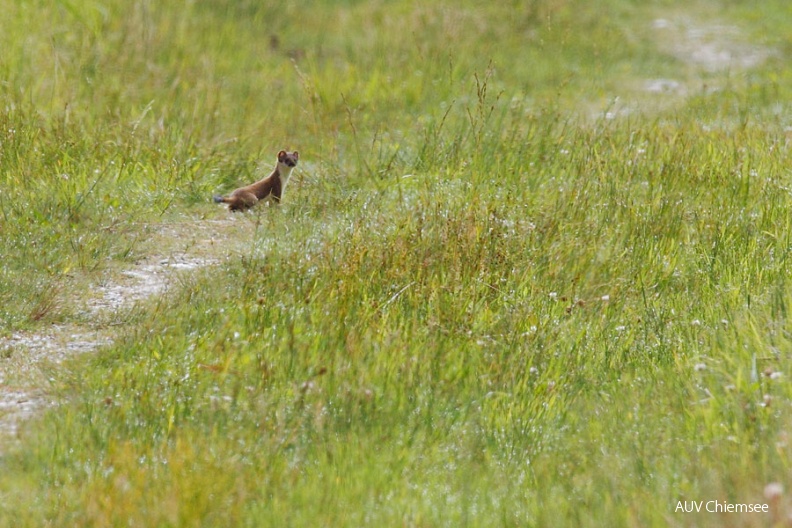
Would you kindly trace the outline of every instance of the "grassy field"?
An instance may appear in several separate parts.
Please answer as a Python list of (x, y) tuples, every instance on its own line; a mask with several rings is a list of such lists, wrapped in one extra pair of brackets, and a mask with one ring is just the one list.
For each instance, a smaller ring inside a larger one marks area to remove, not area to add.
[[(792, 7), (784, 0), (673, 1), (567, 0), (393, 2), (208, 0), (183, 2), (0, 0), (0, 338), (77, 325), (112, 336), (112, 344), (90, 354), (15, 372), (0, 380), (0, 392), (34, 382), (60, 403), (26, 422), (0, 453), (0, 526), (785, 526), (791, 511), (792, 371), (792, 150)], [(84, 309), (97, 290), (145, 259), (189, 252), (198, 230), (213, 240), (206, 266), (180, 276), (168, 291), (116, 312)], [(283, 147), (302, 154), (282, 204), (231, 217), (210, 198), (260, 177)], [(680, 513), (678, 502), (767, 503), (769, 513)], [(5, 348), (0, 361), (24, 361), (24, 348)], [(780, 495), (765, 493), (771, 482), (784, 487)]]

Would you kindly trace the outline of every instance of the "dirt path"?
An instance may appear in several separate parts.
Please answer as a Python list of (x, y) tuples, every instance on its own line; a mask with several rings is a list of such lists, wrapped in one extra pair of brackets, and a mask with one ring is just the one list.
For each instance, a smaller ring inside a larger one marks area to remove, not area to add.
[[(643, 113), (671, 108), (683, 102), (686, 97), (696, 94), (715, 92), (722, 89), (730, 74), (757, 67), (774, 54), (774, 50), (750, 42), (738, 26), (716, 20), (697, 18), (685, 13), (675, 12), (651, 20), (644, 29), (656, 46), (659, 52), (673, 58), (682, 65), (673, 77), (633, 79), (624, 83), (625, 91), (614, 100), (608, 102), (605, 117), (609, 119), (638, 112)], [(601, 117), (603, 111), (599, 110), (594, 117)]]
[[(221, 263), (251, 240), (255, 227), (255, 220), (245, 215), (235, 215), (215, 220), (186, 220), (179, 222), (140, 226), (141, 230), (151, 232), (145, 249), (152, 252), (128, 268), (109, 272), (101, 284), (96, 284), (81, 307), (79, 320), (97, 322), (58, 324), (36, 332), (19, 332), (0, 340), (0, 452), (3, 444), (15, 438), (22, 423), (45, 407), (58, 404), (50, 395), (52, 379), (48, 374), (62, 362), (79, 354), (94, 352), (113, 343), (118, 328), (100, 322), (159, 295), (165, 295), (180, 275)], [(228, 245), (229, 240), (237, 243)]]
[(758, 66), (773, 53), (770, 49), (750, 43), (737, 26), (711, 21), (706, 22), (695, 20), (686, 16), (675, 16), (668, 18), (657, 18), (653, 20), (651, 30), (659, 49), (686, 63), (695, 71), (712, 73), (727, 70), (740, 70)]

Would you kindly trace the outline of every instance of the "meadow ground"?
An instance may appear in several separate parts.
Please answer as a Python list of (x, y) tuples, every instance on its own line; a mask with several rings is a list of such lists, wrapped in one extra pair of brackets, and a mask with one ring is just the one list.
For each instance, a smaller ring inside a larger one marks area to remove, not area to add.
[[(792, 512), (790, 483), (792, 261), (792, 88), (792, 7), (785, 1), (719, 1), (543, 0), (504, 2), (290, 2), (279, 5), (247, 1), (0, 1), (0, 408), (0, 526), (785, 526)], [(280, 148), (298, 149), (302, 157), (281, 205), (232, 216), (209, 199), (266, 174)], [(700, 502), (767, 504), (768, 513), (682, 513)]]

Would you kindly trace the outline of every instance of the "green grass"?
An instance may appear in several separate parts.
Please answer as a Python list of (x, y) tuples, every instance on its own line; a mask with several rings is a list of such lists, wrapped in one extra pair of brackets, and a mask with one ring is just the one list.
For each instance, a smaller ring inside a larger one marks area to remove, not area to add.
[[(790, 486), (790, 327), (792, 230), (789, 35), (792, 12), (785, 2), (658, 2), (549, 0), (524, 2), (294, 2), (278, 7), (251, 1), (161, 2), (0, 2), (0, 241), (0, 332), (44, 332), (54, 324), (76, 324), (116, 334), (112, 346), (47, 370), (52, 395), (63, 403), (27, 423), (0, 456), (0, 526), (768, 526), (788, 516), (786, 492), (767, 514), (675, 514), (677, 501), (768, 502), (762, 491), (769, 482)], [(234, 238), (218, 223), (213, 265), (180, 277), (169, 292), (117, 314), (93, 316), (82, 309), (94, 286), (148, 256), (181, 252), (186, 239), (150, 233), (165, 223), (192, 237), (195, 225), (227, 217), (209, 198), (260, 176), (280, 148), (299, 149), (302, 158), (282, 204), (235, 217)], [(678, 16), (703, 23), (739, 24), (738, 45), (769, 46), (767, 61), (749, 70), (699, 70), (664, 50), (651, 21)], [(635, 88), (652, 78), (675, 78), (688, 85), (688, 97), (652, 95)], [(617, 97), (631, 112), (604, 118)]]

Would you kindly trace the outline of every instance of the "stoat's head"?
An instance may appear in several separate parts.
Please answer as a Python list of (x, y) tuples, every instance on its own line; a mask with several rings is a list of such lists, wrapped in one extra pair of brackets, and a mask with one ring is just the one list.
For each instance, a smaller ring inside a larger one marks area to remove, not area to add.
[(299, 155), (297, 151), (289, 152), (283, 150), (278, 153), (277, 157), (279, 173), (280, 172), (283, 174), (287, 174), (298, 164)]

